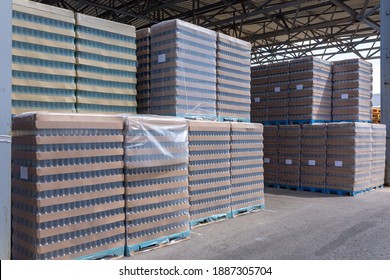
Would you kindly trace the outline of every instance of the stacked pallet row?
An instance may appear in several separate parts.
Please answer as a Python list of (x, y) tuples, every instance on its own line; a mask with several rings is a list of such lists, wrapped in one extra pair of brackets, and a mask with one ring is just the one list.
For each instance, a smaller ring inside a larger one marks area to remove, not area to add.
[(272, 124), (288, 124), (288, 109), (289, 87), (289, 62), (281, 62), (279, 63), (269, 64), (267, 68), (267, 97), (266, 101), (267, 111), (267, 123)]
[(137, 30), (136, 33), (137, 59), (137, 114), (148, 114), (150, 109), (150, 61), (151, 57), (150, 28), (144, 28), (146, 29)]
[(230, 217), (231, 209), (231, 190), (230, 167), (230, 122), (223, 123), (207, 121), (189, 121), (189, 184), (190, 206), (190, 218), (192, 227), (203, 223)]
[(276, 187), (278, 186), (278, 126), (274, 125), (268, 125), (264, 127), (264, 180), (265, 186), (269, 186)]
[(73, 12), (29, 1), (13, 0), (13, 6), (12, 65), (12, 114), (17, 114), (29, 111), (43, 111), (47, 110), (59, 112), (75, 112), (75, 91), (76, 87), (75, 80), (76, 75), (74, 54), (75, 50), (74, 38), (75, 34), (74, 28), (75, 21)]
[(327, 124), (327, 174), (326, 183), (327, 189), (331, 192), (347, 192), (353, 194), (361, 191), (370, 188), (372, 152), (372, 125), (363, 123), (339, 123), (335, 124)]
[(347, 121), (354, 122), (371, 122), (372, 114), (371, 110), (372, 106), (372, 64), (359, 59), (351, 59), (334, 62), (333, 69), (333, 122)]
[(216, 85), (217, 81), (216, 74), (216, 46), (217, 36), (215, 32), (180, 20), (170, 20), (151, 26), (151, 91), (150, 110), (151, 114), (178, 116), (183, 117), (194, 117), (216, 119)]
[(252, 67), (251, 70), (251, 122), (257, 123), (261, 123), (265, 124), (267, 121), (267, 94), (268, 90), (267, 67), (265, 64), (260, 66)]
[(327, 122), (331, 122), (332, 118), (332, 63), (312, 57), (309, 57), (290, 61), (289, 66), (289, 90), (288, 113), (288, 117), (289, 123), (304, 123)]
[(327, 128), (326, 124), (320, 124), (310, 125), (306, 124), (302, 125), (301, 136), (301, 158), (300, 162), (301, 176), (300, 188), (303, 190), (313, 190), (317, 189), (324, 190), (326, 187), (326, 158)]
[(117, 116), (82, 115), (38, 113), (27, 113), (15, 117), (13, 122), (12, 159), (12, 254), (14, 259), (94, 259), (108, 255), (123, 256), (125, 242), (123, 170), (123, 158), (122, 137), (123, 123), (122, 118)]
[(299, 189), (300, 185), (300, 164), (301, 144), (300, 146), (301, 138), (301, 129), (300, 125), (280, 125), (278, 129), (278, 186), (286, 188)]
[(263, 125), (259, 124), (245, 123), (239, 123), (231, 122), (231, 199), (232, 215), (235, 216), (242, 212), (246, 212), (258, 209), (264, 208), (264, 178), (263, 155)]
[(250, 63), (251, 44), (245, 41), (220, 33), (218, 33), (217, 40), (217, 116), (219, 120), (233, 120), (237, 119), (240, 121), (250, 122), (250, 106), (251, 102), (250, 97), (251, 70), (250, 69), (251, 61)]
[(178, 118), (151, 116), (133, 116), (125, 118), (124, 144), (125, 154), (125, 190), (126, 212), (126, 255), (176, 239), (183, 239), (189, 237), (189, 205), (188, 182), (188, 125), (186, 120)]
[(76, 35), (77, 83), (77, 112), (119, 113), (136, 113), (137, 104), (136, 101), (136, 60), (135, 27), (80, 14), (76, 14)]
[(372, 148), (373, 148), (372, 152), (371, 175), (371, 180), (370, 187), (374, 188), (380, 186), (384, 185), (385, 171), (386, 144), (386, 125), (376, 124), (372, 124)]

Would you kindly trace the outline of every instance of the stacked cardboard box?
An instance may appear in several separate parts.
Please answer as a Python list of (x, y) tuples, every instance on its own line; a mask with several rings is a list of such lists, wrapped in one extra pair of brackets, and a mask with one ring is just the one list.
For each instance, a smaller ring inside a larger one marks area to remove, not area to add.
[(289, 62), (278, 62), (280, 63), (269, 64), (267, 70), (267, 79), (268, 83), (267, 98), (267, 116), (269, 124), (287, 124), (288, 122), (289, 79)]
[(290, 187), (298, 189), (300, 185), (300, 172), (301, 134), (301, 125), (280, 125), (278, 131), (278, 182), (279, 186), (286, 187)]
[(243, 123), (239, 123), (231, 122), (231, 173), (232, 211), (233, 215), (245, 210), (245, 211), (257, 208), (262, 208), (264, 205), (264, 178), (263, 155), (263, 124)]
[(75, 47), (74, 41), (75, 35), (74, 29), (75, 21), (73, 12), (66, 10), (29, 1), (19, 0), (14, 0), (13, 4), (12, 35), (13, 44), (12, 55), (12, 115), (30, 111), (43, 111), (47, 110), (61, 112), (75, 112), (75, 93), (76, 86), (75, 81), (76, 74), (74, 53)]
[(385, 170), (385, 166), (386, 144), (386, 125), (376, 124), (372, 124), (372, 131), (373, 149), (372, 153), (371, 174), (371, 187), (378, 187), (384, 185)]
[(312, 57), (290, 60), (290, 79), (289, 88), (288, 117), (290, 123), (303, 123), (326, 122), (331, 122), (332, 118), (332, 64), (324, 60)]
[(123, 168), (123, 134), (123, 122), (121, 118), (95, 115), (81, 115), (46, 113), (26, 113), (13, 118), (12, 160), (12, 254), (14, 259), (85, 259), (103, 257), (107, 255), (123, 256), (125, 243)]
[(267, 95), (268, 87), (267, 82), (268, 84), (267, 73), (267, 65), (262, 65), (260, 66), (252, 67), (251, 70), (251, 122), (260, 123), (266, 124), (267, 120)]
[(144, 28), (146, 29), (137, 30), (136, 33), (137, 59), (137, 114), (145, 114), (149, 113), (150, 107), (150, 61), (151, 57), (150, 34), (150, 28)]
[(372, 115), (371, 111), (372, 105), (372, 64), (368, 62), (358, 59), (351, 59), (334, 62), (333, 68), (333, 122), (345, 121), (371, 122)]
[(125, 113), (135, 113), (137, 105), (136, 102), (136, 60), (135, 27), (80, 14), (76, 14), (76, 29), (77, 87), (77, 112)]
[(326, 183), (327, 187), (330, 191), (335, 190), (343, 191), (353, 195), (355, 193), (370, 187), (372, 152), (372, 125), (364, 123), (332, 123), (327, 125), (327, 174)]
[(204, 117), (216, 119), (216, 40), (217, 36), (215, 32), (180, 20), (170, 20), (152, 26), (151, 31), (151, 98), (150, 103), (151, 109), (151, 113), (161, 115), (166, 115), (190, 117)]
[(231, 202), (230, 157), (230, 122), (189, 121), (189, 183), (190, 205), (190, 213), (191, 225), (194, 226), (200, 223), (229, 217), (231, 210), (230, 206)]
[(129, 116), (125, 118), (125, 140), (124, 144), (125, 152), (125, 176), (126, 224), (127, 234), (126, 255), (153, 245), (158, 245), (170, 240), (189, 236), (189, 212), (188, 189), (188, 125), (184, 119), (169, 117), (145, 116)]
[(316, 124), (310, 125), (306, 124), (302, 125), (301, 138), (301, 162), (300, 160), (301, 170), (301, 188), (311, 188), (320, 189), (324, 190), (326, 186), (326, 144), (327, 128), (326, 124)]
[(251, 44), (245, 41), (220, 33), (218, 33), (217, 42), (217, 117), (220, 119), (238, 119), (242, 121), (250, 122), (250, 106), (251, 102), (250, 95), (250, 88), (251, 76), (250, 68)]
[(268, 126), (264, 126), (264, 181), (266, 186), (272, 186), (274, 187), (278, 185), (278, 130), (278, 126), (274, 125), (270, 125)]

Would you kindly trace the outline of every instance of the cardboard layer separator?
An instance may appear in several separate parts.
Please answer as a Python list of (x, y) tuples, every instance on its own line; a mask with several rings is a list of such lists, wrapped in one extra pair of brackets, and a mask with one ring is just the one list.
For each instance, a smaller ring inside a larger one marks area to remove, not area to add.
[(135, 27), (106, 20), (81, 14), (76, 14), (76, 31), (77, 89), (76, 93), (77, 99), (77, 111), (87, 113), (101, 112), (102, 113), (136, 113), (137, 106), (136, 97), (137, 92), (136, 87), (136, 66), (137, 60), (135, 39), (136, 41)]
[(133, 116), (125, 117), (124, 145), (125, 153), (125, 189), (126, 211), (126, 236), (127, 240), (125, 254), (129, 255), (134, 252), (140, 251), (151, 246), (157, 246), (176, 237), (181, 239), (189, 236), (189, 205), (188, 182), (188, 125), (186, 120), (180, 118), (145, 115), (143, 116)]
[(68, 10), (29, 1), (19, 0), (13, 0), (12, 11), (13, 9), (12, 22), (13, 27), (12, 36), (13, 45), (12, 50), (13, 59), (12, 64), (12, 115), (32, 111), (74, 112), (76, 99), (75, 94), (76, 87), (75, 80), (76, 75), (75, 64), (75, 45), (74, 41), (75, 35), (74, 27), (75, 23), (74, 13)]
[(112, 116), (73, 114), (25, 113), (13, 118), (12, 158), (12, 259), (94, 259), (108, 255), (123, 256), (125, 241), (123, 167), (123, 119), (119, 116)]
[(170, 20), (156, 24), (151, 27), (151, 89), (150, 112), (154, 114), (187, 117), (216, 119), (216, 85), (217, 81), (216, 74), (216, 47), (217, 35), (214, 31), (179, 20)]
[(220, 33), (218, 33), (217, 40), (217, 117), (220, 119), (237, 119), (248, 122), (250, 121), (250, 86), (251, 78), (250, 63), (251, 44), (245, 41)]

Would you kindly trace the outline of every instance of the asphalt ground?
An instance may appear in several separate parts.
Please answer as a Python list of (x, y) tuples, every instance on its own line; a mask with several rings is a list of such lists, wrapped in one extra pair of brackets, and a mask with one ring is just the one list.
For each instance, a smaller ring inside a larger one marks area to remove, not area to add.
[(233, 218), (204, 225), (192, 229), (190, 238), (186, 240), (139, 253), (123, 259), (146, 260), (330, 260), (369, 260), (390, 259), (390, 188), (386, 187), (353, 197), (279, 189), (265, 188), (265, 209)]

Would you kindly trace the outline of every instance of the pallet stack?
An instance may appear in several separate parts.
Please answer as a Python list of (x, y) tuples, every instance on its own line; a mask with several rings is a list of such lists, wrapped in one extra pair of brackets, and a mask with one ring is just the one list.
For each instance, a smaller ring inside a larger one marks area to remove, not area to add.
[(235, 216), (243, 212), (249, 212), (256, 209), (264, 208), (264, 177), (263, 154), (263, 124), (241, 123), (231, 122), (231, 199), (232, 215)]
[(372, 75), (373, 71), (371, 63), (358, 59), (351, 59), (334, 62), (333, 68), (333, 122), (347, 121), (354, 122), (371, 122), (372, 118), (372, 114), (371, 110), (372, 106)]
[(136, 60), (137, 62), (136, 52), (135, 35), (135, 27), (81, 14), (76, 14), (76, 33), (77, 85), (77, 112), (82, 112), (87, 113), (91, 112), (108, 113), (136, 113), (137, 106), (136, 97), (137, 92), (136, 87)]
[(372, 155), (372, 125), (364, 123), (332, 123), (327, 125), (328, 129), (327, 136), (327, 175), (326, 182), (327, 188), (330, 193), (347, 194), (353, 195), (362, 191), (370, 188)]
[(294, 123), (299, 124), (301, 123), (332, 122), (332, 64), (324, 60), (312, 57), (291, 60), (289, 66), (290, 77), (289, 88), (288, 115), (289, 123)]
[(267, 68), (267, 82), (268, 86), (267, 95), (267, 122), (270, 124), (288, 124), (288, 108), (289, 86), (289, 62), (278, 62), (280, 63), (269, 64)]
[(137, 114), (148, 114), (150, 110), (150, 63), (151, 55), (150, 28), (145, 28), (136, 31), (137, 60)]
[(123, 158), (122, 137), (123, 122), (121, 117), (96, 115), (41, 113), (26, 113), (13, 118), (12, 161), (12, 251), (13, 259), (35, 259), (39, 260), (56, 259), (94, 259), (107, 256), (123, 256), (125, 243), (123, 168)]
[(267, 94), (268, 88), (267, 69), (267, 65), (256, 66), (251, 68), (251, 122), (257, 123), (261, 123), (265, 124), (268, 120), (267, 115)]
[(230, 217), (231, 209), (231, 189), (230, 166), (230, 123), (226, 122), (196, 121), (189, 121), (189, 184), (190, 218), (192, 227), (200, 224)]
[(189, 205), (188, 182), (188, 125), (186, 120), (179, 118), (143, 115), (145, 116), (131, 116), (125, 117), (124, 143), (125, 155), (125, 190), (126, 212), (126, 256), (152, 246), (158, 246), (166, 242), (178, 239), (183, 240), (189, 236)]
[(279, 187), (295, 189), (299, 189), (300, 185), (300, 164), (301, 144), (300, 146), (301, 138), (301, 125), (280, 125), (278, 129), (278, 183)]
[(274, 125), (264, 126), (264, 178), (265, 186), (269, 186), (276, 187), (278, 186), (278, 126)]
[(19, 0), (13, 0), (13, 16), (12, 21), (13, 29), (12, 39), (13, 43), (12, 50), (12, 115), (30, 111), (38, 111), (75, 112), (75, 92), (76, 88), (75, 79), (76, 75), (74, 54), (75, 48), (74, 40), (75, 36), (74, 28), (75, 24), (74, 13), (70, 11), (29, 1)]
[(311, 125), (307, 124), (302, 126), (301, 135), (301, 151), (300, 168), (301, 172), (300, 174), (301, 178), (300, 189), (305, 190), (314, 191), (318, 189), (323, 191), (326, 187), (326, 150), (327, 128), (326, 124), (315, 124)]
[(150, 111), (152, 114), (173, 116), (216, 119), (216, 85), (217, 81), (216, 74), (216, 45), (217, 37), (216, 32), (179, 20), (169, 20), (155, 25), (151, 27), (151, 90)]
[(250, 64), (251, 44), (245, 41), (220, 33), (218, 33), (217, 40), (217, 116), (219, 120), (236, 120), (248, 122), (250, 121), (250, 107), (251, 101), (250, 94), (251, 72)]
[(376, 124), (380, 124), (381, 120), (381, 108), (375, 107), (373, 108), (372, 109), (372, 123)]
[(376, 124), (372, 124), (372, 140), (373, 140), (372, 144), (373, 148), (372, 152), (371, 173), (371, 182), (370, 184), (372, 188), (378, 187), (384, 185), (385, 171), (386, 144), (386, 125)]

